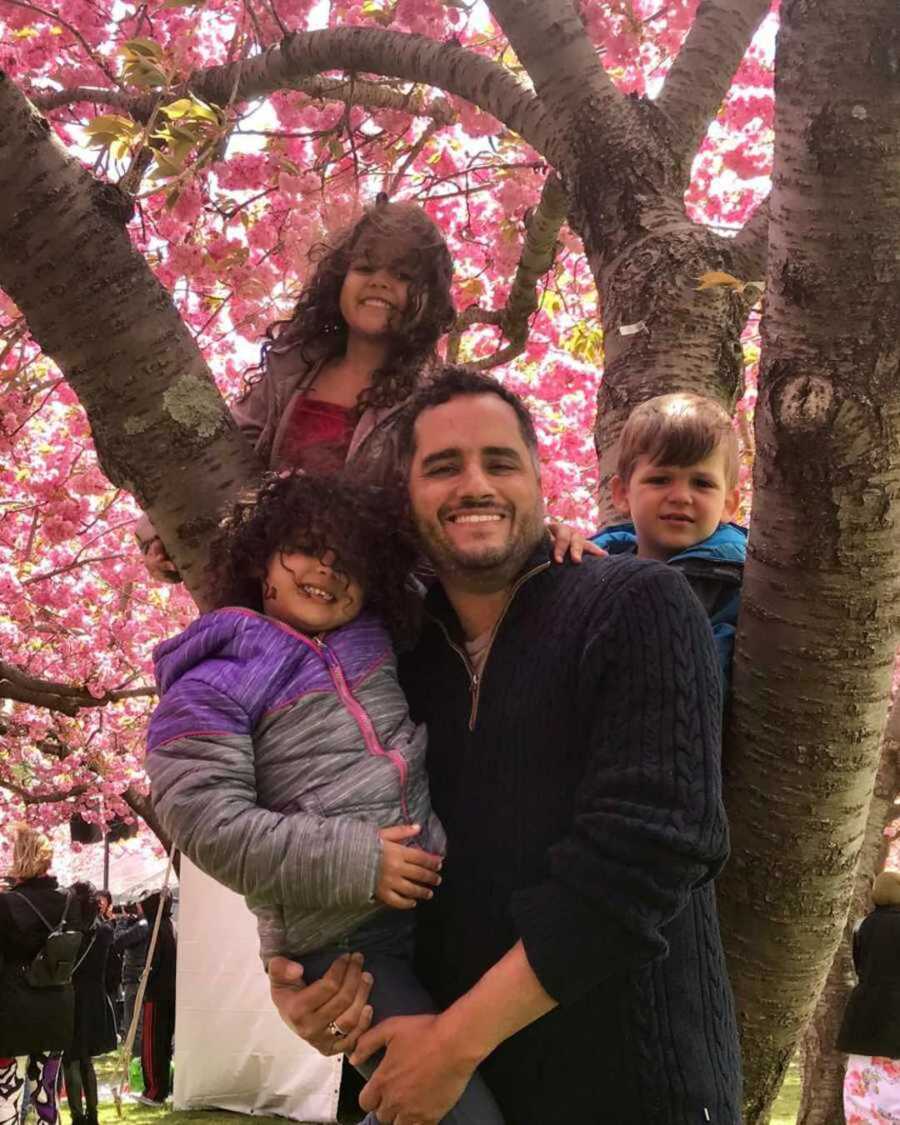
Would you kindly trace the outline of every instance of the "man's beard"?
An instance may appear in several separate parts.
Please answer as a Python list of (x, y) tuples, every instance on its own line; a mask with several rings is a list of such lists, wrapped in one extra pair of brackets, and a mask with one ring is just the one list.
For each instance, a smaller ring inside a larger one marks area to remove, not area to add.
[[(433, 524), (424, 525), (417, 521), (417, 531), (425, 553), (433, 565), (439, 578), (449, 578), (478, 591), (492, 591), (501, 589), (518, 576), (544, 535), (543, 512), (539, 507), (531, 515), (520, 519), (517, 527), (503, 544), (462, 550), (454, 546), (445, 533), (439, 515), (436, 534)], [(477, 512), (480, 506), (474, 504), (460, 510)]]

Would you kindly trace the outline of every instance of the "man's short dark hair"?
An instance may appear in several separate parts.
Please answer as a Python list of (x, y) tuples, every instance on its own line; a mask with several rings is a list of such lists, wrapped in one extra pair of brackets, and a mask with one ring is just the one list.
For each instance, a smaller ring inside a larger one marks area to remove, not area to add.
[(401, 463), (408, 466), (412, 459), (415, 448), (414, 428), (419, 416), (426, 410), (442, 405), (456, 398), (492, 394), (498, 397), (512, 408), (516, 416), (521, 436), (525, 445), (538, 466), (538, 441), (532, 417), (527, 407), (520, 397), (503, 386), (497, 379), (462, 365), (445, 364), (440, 367), (436, 375), (425, 383), (413, 394), (404, 410), (399, 431), (399, 451)]

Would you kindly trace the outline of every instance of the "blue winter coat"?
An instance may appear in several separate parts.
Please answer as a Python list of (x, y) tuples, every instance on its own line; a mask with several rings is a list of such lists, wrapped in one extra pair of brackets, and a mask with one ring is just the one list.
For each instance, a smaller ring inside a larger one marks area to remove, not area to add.
[[(710, 537), (669, 558), (668, 565), (677, 567), (685, 576), (709, 616), (716, 644), (725, 687), (730, 683), (735, 631), (740, 605), (740, 594), (747, 544), (747, 531), (736, 523), (721, 524)], [(634, 526), (631, 522), (610, 526), (591, 540), (612, 555), (637, 552), (637, 540)]]

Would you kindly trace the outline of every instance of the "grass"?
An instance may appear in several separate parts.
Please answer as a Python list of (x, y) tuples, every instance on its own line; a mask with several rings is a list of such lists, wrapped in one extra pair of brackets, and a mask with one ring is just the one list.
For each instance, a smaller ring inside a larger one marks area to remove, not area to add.
[(773, 1109), (770, 1125), (795, 1125), (800, 1102), (801, 1088), (800, 1073), (796, 1066), (792, 1064), (789, 1070), (782, 1089)]
[[(238, 1118), (246, 1115), (217, 1109), (184, 1111), (177, 1112), (167, 1109), (158, 1109), (131, 1102), (127, 1098), (122, 1108), (122, 1118), (118, 1117), (114, 1104), (110, 1102), (101, 1105), (99, 1112), (100, 1125), (198, 1125), (238, 1125)], [(792, 1065), (773, 1111), (769, 1125), (795, 1125), (801, 1092), (799, 1071)], [(101, 1083), (111, 1079), (113, 1071), (113, 1060), (111, 1055), (107, 1060), (97, 1060), (97, 1068)], [(255, 1125), (285, 1125), (285, 1118), (258, 1116), (254, 1115), (252, 1119)], [(346, 1115), (342, 1112), (340, 1121), (348, 1125), (361, 1119), (355, 1114)], [(67, 1125), (69, 1116), (64, 1108), (62, 1116), (63, 1122)]]
[[(109, 1100), (103, 1101), (104, 1087), (108, 1089), (120, 1081), (120, 1071), (117, 1055), (111, 1054), (94, 1060), (100, 1088), (101, 1104), (98, 1111), (100, 1125), (197, 1125), (239, 1125), (239, 1118), (246, 1117), (251, 1120), (250, 1115), (219, 1109), (208, 1109), (184, 1111), (175, 1111), (169, 1108), (156, 1108), (136, 1102), (127, 1094), (123, 1098), (120, 1116), (113, 1101)], [(342, 1090), (342, 1102), (339, 1112), (339, 1125), (354, 1125), (362, 1120), (363, 1114), (353, 1106), (345, 1106)], [(253, 1125), (285, 1125), (286, 1118), (258, 1115), (252, 1115)], [(69, 1125), (70, 1118), (64, 1101), (60, 1117), (60, 1125)], [(351, 1094), (355, 1092), (351, 1089), (347, 1092)]]

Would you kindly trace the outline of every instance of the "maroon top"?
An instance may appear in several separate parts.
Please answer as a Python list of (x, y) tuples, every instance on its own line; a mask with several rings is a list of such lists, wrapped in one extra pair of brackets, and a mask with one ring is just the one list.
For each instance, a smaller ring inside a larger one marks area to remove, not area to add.
[(292, 411), (279, 451), (281, 465), (322, 472), (336, 472), (344, 466), (356, 423), (356, 409), (304, 396), (298, 399)]

